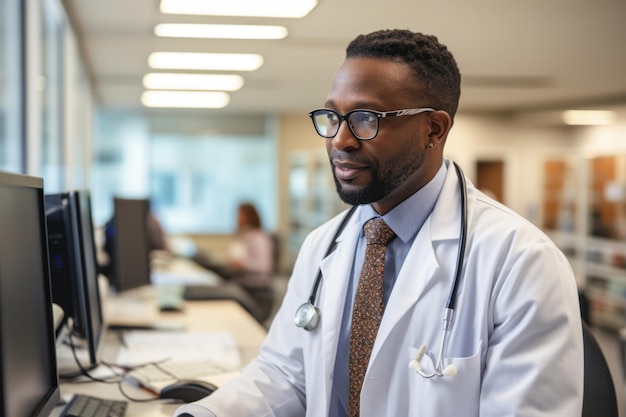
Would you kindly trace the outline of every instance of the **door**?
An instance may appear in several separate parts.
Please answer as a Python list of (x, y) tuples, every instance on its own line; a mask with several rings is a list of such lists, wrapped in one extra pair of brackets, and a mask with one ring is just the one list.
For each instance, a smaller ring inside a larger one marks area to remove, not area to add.
[(484, 192), (500, 202), (505, 203), (503, 198), (504, 196), (504, 162), (496, 160), (482, 161), (478, 160), (476, 164), (477, 181), (476, 185), (478, 189)]

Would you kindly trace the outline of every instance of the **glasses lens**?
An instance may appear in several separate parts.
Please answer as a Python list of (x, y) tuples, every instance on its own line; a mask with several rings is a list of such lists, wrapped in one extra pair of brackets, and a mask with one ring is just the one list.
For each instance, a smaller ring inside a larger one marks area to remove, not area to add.
[(330, 138), (335, 136), (337, 132), (340, 123), (340, 119), (338, 115), (334, 112), (329, 110), (318, 110), (313, 113), (313, 118), (316, 129), (319, 135), (326, 138)]
[(351, 113), (348, 120), (353, 132), (357, 138), (364, 140), (373, 139), (377, 135), (378, 129), (378, 118), (375, 113), (367, 111), (356, 111)]

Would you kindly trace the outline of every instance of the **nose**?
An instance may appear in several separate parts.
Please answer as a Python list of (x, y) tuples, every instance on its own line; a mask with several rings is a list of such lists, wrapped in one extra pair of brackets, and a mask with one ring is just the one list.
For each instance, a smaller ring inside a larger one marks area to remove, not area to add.
[(337, 149), (342, 150), (357, 149), (360, 145), (360, 140), (355, 137), (350, 128), (348, 120), (342, 120), (339, 126), (338, 132), (331, 140), (331, 146)]

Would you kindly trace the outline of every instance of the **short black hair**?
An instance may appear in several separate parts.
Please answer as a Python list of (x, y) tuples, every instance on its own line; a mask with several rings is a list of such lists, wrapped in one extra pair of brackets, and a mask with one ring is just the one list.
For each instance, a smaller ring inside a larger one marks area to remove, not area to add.
[(423, 105), (431, 106), (438, 110), (445, 110), (453, 120), (459, 103), (461, 75), (456, 62), (448, 48), (439, 42), (437, 37), (407, 30), (395, 29), (387, 29), (357, 36), (348, 46), (346, 50), (346, 58), (360, 57), (379, 58), (405, 63), (411, 67), (417, 79), (422, 85), (423, 90), (419, 93), (426, 96), (427, 101)]

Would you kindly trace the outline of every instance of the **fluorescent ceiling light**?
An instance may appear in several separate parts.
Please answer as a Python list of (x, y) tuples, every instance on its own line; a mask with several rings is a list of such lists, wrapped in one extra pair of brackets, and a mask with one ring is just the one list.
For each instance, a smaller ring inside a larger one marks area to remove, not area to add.
[(141, 101), (144, 106), (149, 107), (176, 108), (223, 108), (229, 103), (230, 97), (228, 93), (222, 92), (177, 91), (158, 91), (150, 90), (143, 93), (141, 97)]
[(307, 15), (317, 4), (317, 0), (161, 0), (160, 9), (162, 13), (171, 14), (209, 15), (226, 16), (272, 17), (295, 18), (301, 18)]
[(235, 25), (213, 24), (171, 24), (166, 23), (156, 25), (154, 31), (156, 36), (167, 37), (198, 38), (233, 39), (284, 39), (287, 35), (287, 29), (282, 26), (256, 25)]
[(569, 110), (563, 112), (562, 117), (564, 122), (569, 125), (607, 125), (615, 123), (616, 119), (615, 112), (602, 110)]
[(205, 90), (234, 91), (239, 90), (244, 84), (243, 78), (239, 75), (207, 74), (162, 73), (147, 73), (143, 79), (143, 84), (146, 89), (155, 90)]
[(216, 53), (199, 53), (177, 52), (154, 52), (149, 57), (148, 63), (150, 67), (160, 69), (177, 69), (200, 70), (251, 71), (257, 70), (263, 63), (263, 56), (256, 54)]

